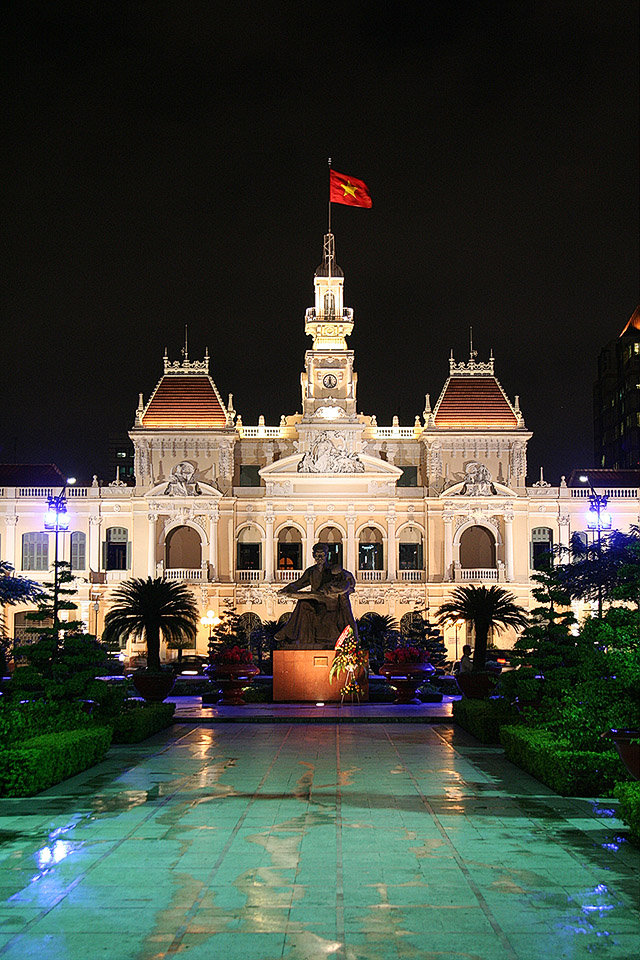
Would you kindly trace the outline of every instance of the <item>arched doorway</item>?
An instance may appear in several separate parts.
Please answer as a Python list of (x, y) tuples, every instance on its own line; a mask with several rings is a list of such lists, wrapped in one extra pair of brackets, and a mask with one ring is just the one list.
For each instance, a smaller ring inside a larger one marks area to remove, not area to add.
[(190, 526), (178, 526), (169, 532), (166, 538), (165, 547), (166, 569), (200, 569), (202, 560), (201, 540), (197, 531)]
[(496, 569), (496, 549), (495, 538), (487, 528), (475, 525), (469, 528), (462, 533), (460, 540), (460, 566), (464, 569)]

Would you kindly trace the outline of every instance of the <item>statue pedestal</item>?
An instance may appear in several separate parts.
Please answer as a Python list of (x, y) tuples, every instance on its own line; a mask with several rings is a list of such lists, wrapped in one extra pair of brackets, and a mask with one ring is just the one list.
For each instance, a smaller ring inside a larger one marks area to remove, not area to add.
[[(292, 650), (280, 649), (273, 652), (273, 702), (303, 701), (312, 702), (340, 702), (342, 698), (340, 692), (346, 678), (343, 674), (333, 682), (329, 682), (329, 671), (335, 655), (335, 650), (296, 649)], [(360, 695), (360, 702), (368, 701), (368, 682), (365, 678), (361, 682), (362, 691)], [(351, 696), (345, 698), (345, 702), (351, 702)]]

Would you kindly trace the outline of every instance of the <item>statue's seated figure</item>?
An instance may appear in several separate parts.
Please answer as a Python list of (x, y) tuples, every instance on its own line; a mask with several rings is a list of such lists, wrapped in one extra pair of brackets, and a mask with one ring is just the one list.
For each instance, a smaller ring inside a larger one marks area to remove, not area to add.
[(351, 608), (349, 597), (355, 588), (355, 580), (352, 574), (345, 570), (338, 564), (330, 565), (328, 544), (318, 543), (313, 546), (314, 565), (305, 570), (301, 577), (282, 588), (279, 593), (297, 599), (296, 607), (288, 621), (276, 635), (276, 639), (284, 646), (297, 647), (301, 649), (327, 649), (333, 647), (338, 637), (347, 625), (351, 626), (357, 637), (357, 628)]

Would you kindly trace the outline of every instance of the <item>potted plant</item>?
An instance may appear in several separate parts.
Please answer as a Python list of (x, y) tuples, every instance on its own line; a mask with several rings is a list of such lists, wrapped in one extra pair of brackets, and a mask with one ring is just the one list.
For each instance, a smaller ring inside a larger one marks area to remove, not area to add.
[(134, 636), (144, 638), (147, 649), (147, 669), (135, 671), (132, 676), (133, 685), (144, 699), (151, 702), (163, 702), (169, 694), (175, 682), (174, 671), (162, 669), (160, 662), (160, 645), (161, 635), (169, 643), (181, 637), (188, 637), (194, 644), (197, 630), (198, 612), (196, 602), (188, 587), (182, 582), (150, 577), (146, 579), (135, 578), (125, 581), (116, 587), (111, 595), (112, 605), (105, 618), (104, 642), (109, 642)]
[[(253, 654), (247, 647), (229, 643), (215, 650), (210, 656), (210, 666), (206, 671), (223, 696), (217, 702), (223, 705), (244, 705), (243, 692), (251, 683), (254, 677), (260, 673), (260, 669), (253, 662)], [(208, 702), (205, 694), (202, 702)]]
[(640, 730), (626, 729), (617, 729), (613, 728), (604, 736), (608, 736), (614, 743), (620, 758), (631, 776), (636, 780), (640, 780)]
[(436, 672), (425, 651), (415, 645), (401, 644), (394, 649), (385, 653), (385, 661), (380, 669), (380, 673), (397, 693), (395, 704), (418, 704), (422, 702), (417, 696), (417, 690), (424, 682)]

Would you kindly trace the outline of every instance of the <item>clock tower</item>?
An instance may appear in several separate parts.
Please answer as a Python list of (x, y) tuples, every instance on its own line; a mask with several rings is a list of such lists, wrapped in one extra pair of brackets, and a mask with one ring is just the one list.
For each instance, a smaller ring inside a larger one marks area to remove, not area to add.
[(327, 233), (324, 238), (323, 261), (314, 274), (315, 306), (306, 310), (305, 323), (305, 332), (313, 338), (313, 347), (305, 353), (305, 370), (301, 376), (303, 422), (356, 421), (356, 396), (357, 376), (353, 369), (354, 352), (347, 348), (346, 338), (353, 331), (353, 310), (343, 306), (344, 273), (335, 261), (335, 245), (333, 233)]

